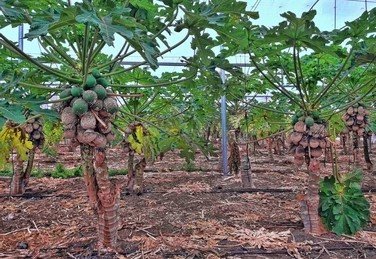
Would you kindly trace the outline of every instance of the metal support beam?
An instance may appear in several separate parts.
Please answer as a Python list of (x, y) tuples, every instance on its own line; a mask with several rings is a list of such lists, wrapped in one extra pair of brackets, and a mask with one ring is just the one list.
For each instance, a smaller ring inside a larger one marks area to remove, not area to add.
[[(188, 65), (186, 63), (178, 62), (157, 62), (158, 66), (171, 66), (184, 67)], [(139, 64), (141, 64), (141, 62), (133, 61), (124, 61), (119, 64), (127, 66), (133, 66)], [(249, 63), (232, 63), (230, 64), (239, 67), (251, 67), (253, 66)], [(148, 64), (143, 64), (143, 66), (148, 66)]]
[[(227, 148), (228, 144), (227, 133), (227, 119), (226, 108), (227, 110), (226, 103), (226, 95), (221, 96), (221, 144), (222, 164), (222, 174), (227, 177), (228, 173)], [(225, 86), (226, 80), (225, 71), (221, 69), (220, 74), (220, 75), (222, 82), (224, 88)]]
[(23, 50), (23, 40), (24, 34), (23, 25), (20, 25), (18, 28), (18, 45), (20, 46), (18, 46), (20, 50)]

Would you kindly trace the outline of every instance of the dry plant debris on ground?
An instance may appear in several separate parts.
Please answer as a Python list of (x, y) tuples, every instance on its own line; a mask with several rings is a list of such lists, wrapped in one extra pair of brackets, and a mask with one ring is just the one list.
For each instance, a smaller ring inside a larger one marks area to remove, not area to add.
[[(184, 161), (172, 152), (166, 155), (165, 160), (149, 166), (145, 181), (146, 193), (140, 196), (128, 196), (122, 193), (120, 207), (121, 225), (119, 231), (119, 242), (118, 253), (111, 252), (99, 254), (96, 249), (96, 232), (95, 219), (89, 207), (84, 182), (80, 177), (66, 180), (48, 178), (32, 179), (26, 194), (21, 197), (7, 197), (10, 178), (0, 178), (0, 258), (363, 258), (376, 258), (376, 193), (371, 191), (376, 188), (375, 172), (364, 171), (364, 188), (371, 190), (366, 196), (371, 204), (371, 222), (365, 229), (354, 236), (345, 236), (339, 237), (329, 233), (319, 237), (314, 237), (303, 232), (296, 195), (303, 192), (307, 175), (303, 170), (294, 171), (288, 156), (275, 156), (275, 162), (270, 162), (266, 154), (252, 157), (252, 174), (257, 192), (244, 191), (238, 178), (232, 177), (223, 179), (218, 170), (218, 159), (208, 163), (202, 156), (198, 156), (195, 166), (202, 171), (187, 172), (183, 171)], [(125, 164), (116, 157), (110, 157), (110, 167), (114, 162), (116, 167)], [(322, 174), (329, 174), (331, 167), (329, 163)], [(38, 166), (43, 167), (43, 161), (39, 160)], [(124, 180), (125, 176), (117, 176), (119, 180)], [(280, 192), (267, 191), (280, 188)], [(343, 163), (344, 170), (350, 165)]]

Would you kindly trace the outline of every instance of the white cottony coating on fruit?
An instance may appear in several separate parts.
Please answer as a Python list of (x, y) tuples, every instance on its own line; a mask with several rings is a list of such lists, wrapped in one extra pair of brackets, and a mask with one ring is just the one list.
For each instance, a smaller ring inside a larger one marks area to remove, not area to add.
[(95, 103), (98, 98), (96, 92), (95, 92), (92, 90), (87, 90), (83, 92), (82, 97), (87, 103), (91, 104)]
[(88, 113), (83, 114), (80, 120), (80, 124), (82, 128), (86, 130), (87, 129), (95, 129), (96, 125), (96, 119), (93, 113), (89, 111), (90, 112), (86, 112)]
[(102, 134), (98, 134), (96, 138), (95, 138), (91, 144), (92, 145), (96, 147), (105, 147), (107, 143), (107, 141), (106, 136)]
[(116, 99), (109, 97), (105, 99), (104, 100), (104, 107), (106, 111), (112, 114), (113, 114), (118, 111), (118, 107)]
[(72, 108), (70, 107), (65, 107), (62, 112), (61, 115), (61, 119), (63, 124), (65, 125), (75, 123), (77, 121), (77, 117), (74, 112)]

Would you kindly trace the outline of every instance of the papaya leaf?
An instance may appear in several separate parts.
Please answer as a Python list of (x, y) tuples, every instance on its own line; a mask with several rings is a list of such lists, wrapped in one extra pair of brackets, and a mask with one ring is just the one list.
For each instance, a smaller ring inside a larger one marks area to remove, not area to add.
[(8, 1), (0, 1), (0, 9), (3, 15), (1, 16), (0, 23), (0, 29), (9, 25), (9, 22), (11, 22), (13, 26), (16, 26), (22, 24), (22, 21), (24, 17), (22, 10), (23, 9), (21, 9), (17, 7), (11, 6), (6, 2)]
[(142, 144), (138, 142), (133, 134), (130, 134), (128, 138), (128, 142), (129, 142), (132, 148), (133, 149), (134, 149), (136, 153), (141, 154), (142, 152)]
[(141, 9), (144, 9), (150, 12), (155, 12), (157, 11), (157, 7), (150, 1), (146, 0), (130, 0), (129, 2), (134, 6)]
[(366, 225), (369, 220), (370, 214), (370, 205), (362, 193), (360, 184), (362, 179), (362, 174), (360, 170), (356, 170), (343, 176), (342, 177), (341, 182), (336, 182), (334, 176), (324, 178), (320, 184), (320, 203), (319, 212), (324, 223), (329, 229), (338, 235), (345, 234), (353, 235), (354, 234)]
[(0, 127), (3, 127), (5, 125), (6, 121), (6, 119), (2, 117), (0, 117)]
[(45, 11), (43, 15), (35, 17), (30, 25), (30, 29), (28, 33), (25, 34), (25, 37), (29, 40), (31, 40), (40, 36), (44, 36), (48, 34), (48, 32), (50, 25), (57, 22), (60, 18), (60, 14), (56, 11), (52, 9), (48, 9), (50, 10)]
[(99, 18), (94, 10), (88, 10), (82, 7), (80, 7), (81, 13), (76, 16), (76, 21), (80, 23), (86, 24), (87, 23), (94, 25), (98, 25), (101, 22)]
[(23, 113), (23, 109), (19, 106), (10, 106), (6, 107), (2, 106), (0, 108), (0, 115), (1, 115), (8, 120), (10, 120), (16, 123), (22, 123), (26, 121), (26, 119)]
[(61, 27), (68, 26), (74, 23), (76, 21), (75, 17), (76, 18), (78, 10), (76, 7), (68, 7), (63, 10), (60, 15), (59, 20), (50, 25), (49, 30), (50, 31), (52, 31), (60, 29)]
[(136, 140), (140, 143), (142, 144), (143, 142), (144, 133), (143, 132), (143, 128), (142, 126), (138, 126), (137, 125), (135, 134), (136, 136)]
[(113, 46), (113, 43), (115, 39), (113, 34), (117, 33), (121, 35), (126, 38), (132, 38), (133, 36), (133, 32), (120, 25), (113, 24), (112, 21), (112, 17), (110, 16), (105, 16), (98, 25), (100, 29), (100, 33), (103, 39), (108, 45)]

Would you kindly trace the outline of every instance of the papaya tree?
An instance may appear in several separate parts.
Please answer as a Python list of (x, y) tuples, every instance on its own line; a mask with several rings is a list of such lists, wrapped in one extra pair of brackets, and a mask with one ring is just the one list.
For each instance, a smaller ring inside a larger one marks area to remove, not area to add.
[[(201, 150), (206, 157), (212, 149), (212, 145), (204, 140), (204, 132), (208, 122), (218, 119), (218, 108), (217, 101), (219, 96), (210, 82), (218, 82), (208, 75), (204, 76), (201, 70), (196, 71), (198, 76), (194, 81), (181, 80), (172, 84), (160, 83), (149, 72), (143, 69), (135, 69), (130, 73), (117, 78), (118, 81), (133, 82), (138, 84), (128, 86), (133, 94), (142, 93), (142, 98), (132, 98), (123, 104), (119, 111), (120, 113), (115, 123), (124, 133), (124, 150), (128, 152), (128, 170), (127, 193), (133, 192), (135, 187), (136, 193), (141, 194), (142, 178), (136, 175), (141, 175), (146, 162), (153, 162), (158, 155), (161, 159), (164, 153), (171, 150), (178, 150), (180, 156), (184, 158), (187, 166), (191, 166), (195, 156), (196, 150)], [(162, 78), (176, 77), (177, 73), (163, 73)], [(184, 69), (183, 73), (191, 74), (190, 70)], [(208, 91), (213, 91), (213, 94), (207, 95)], [(139, 158), (136, 163), (135, 155)]]
[[(302, 215), (305, 229), (307, 232), (319, 234), (324, 231), (318, 212), (319, 204), (319, 198), (318, 194), (320, 174), (320, 164), (319, 159), (326, 147), (331, 144), (328, 140), (327, 121), (331, 115), (345, 109), (350, 105), (359, 101), (373, 92), (375, 88), (375, 76), (371, 75), (357, 84), (357, 88), (363, 88), (363, 92), (357, 91), (358, 95), (349, 104), (343, 104), (341, 99), (333, 94), (335, 89), (341, 88), (343, 82), (351, 69), (351, 60), (354, 56), (354, 52), (359, 49), (360, 42), (371, 39), (375, 28), (374, 10), (365, 13), (355, 21), (347, 23), (341, 31), (321, 32), (313, 21), (316, 11), (312, 10), (297, 17), (293, 12), (288, 12), (281, 15), (285, 20), (278, 25), (270, 28), (262, 26), (247, 28), (247, 46), (239, 45), (235, 41), (229, 42), (225, 52), (233, 51), (233, 53), (248, 53), (250, 62), (253, 66), (252, 72), (258, 75), (266, 83), (277, 90), (289, 100), (289, 110), (296, 112), (292, 118), (293, 130), (289, 137), (295, 164), (299, 166), (306, 164), (309, 173), (307, 191), (305, 198), (302, 202)], [(339, 60), (338, 65), (334, 67), (333, 73), (321, 73), (321, 68), (326, 66), (319, 61), (321, 55), (330, 55)], [(305, 61), (316, 60), (316, 71), (309, 71), (310, 63)], [(347, 48), (336, 45), (347, 42)], [(233, 45), (239, 46), (236, 50)]]
[(339, 95), (351, 105), (344, 111), (342, 111), (342, 119), (345, 124), (344, 130), (342, 132), (341, 138), (343, 146), (347, 154), (351, 152), (353, 156), (353, 161), (356, 166), (360, 166), (359, 152), (360, 153), (361, 138), (363, 138), (363, 152), (365, 161), (367, 165), (367, 169), (372, 169), (372, 162), (370, 158), (371, 144), (370, 138), (372, 134), (372, 132), (370, 125), (370, 118), (374, 97), (374, 91), (367, 95), (360, 101), (352, 103), (352, 100), (356, 99), (358, 95), (363, 95), (369, 90), (363, 85), (367, 85), (367, 81), (371, 79), (372, 80), (375, 69), (375, 60), (363, 61), (359, 63), (359, 59), (363, 58), (359, 53), (366, 51), (366, 52), (371, 54), (373, 45), (367, 46), (365, 42), (360, 49), (362, 50), (355, 53), (352, 63), (353, 67), (347, 78), (343, 83), (343, 87), (340, 89), (336, 89)]
[[(222, 43), (203, 30), (209, 28), (216, 31), (218, 35), (230, 35), (224, 27), (238, 26), (235, 16), (247, 20), (255, 14), (245, 11), (246, 3), (234, 1), (215, 0), (209, 3), (203, 3), (199, 1), (138, 1), (134, 0), (122, 2), (117, 1), (87, 0), (73, 4), (69, 1), (58, 0), (53, 2), (47, 1), (0, 1), (1, 14), (0, 27), (25, 25), (29, 25), (31, 29), (24, 35), (27, 40), (38, 42), (43, 49), (38, 57), (33, 57), (22, 50), (4, 34), (0, 33), (0, 44), (6, 49), (36, 68), (41, 75), (48, 75), (48, 80), (41, 84), (27, 84), (26, 87), (43, 89), (53, 95), (46, 95), (45, 102), (58, 95), (60, 104), (57, 108), (64, 126), (65, 137), (71, 139), (74, 146), (80, 146), (83, 163), (84, 178), (87, 186), (89, 200), (98, 219), (98, 239), (100, 247), (115, 248), (117, 239), (119, 197), (120, 185), (109, 181), (106, 153), (107, 144), (114, 138), (112, 123), (116, 118), (120, 102), (117, 97), (130, 97), (127, 88), (115, 85), (116, 77), (146, 64), (155, 70), (158, 66), (158, 59), (189, 40), (198, 60), (203, 66), (210, 65), (211, 58), (215, 56), (212, 48)], [(137, 64), (123, 67), (121, 62), (137, 53), (143, 59)], [(176, 80), (168, 80), (168, 83), (187, 78), (185, 74), (181, 74)], [(106, 46), (111, 47), (115, 55), (106, 52)], [(50, 86), (48, 82), (57, 82), (59, 87)], [(179, 38), (176, 43), (170, 44), (173, 38)], [(237, 35), (234, 28), (231, 34)], [(188, 66), (190, 58), (186, 58)]]
[[(1, 153), (4, 158), (8, 157), (7, 161), (12, 162), (13, 174), (10, 186), (10, 195), (20, 195), (24, 193), (29, 181), (30, 175), (33, 167), (34, 156), (37, 148), (41, 149), (45, 139), (43, 127), (43, 118), (52, 121), (57, 119), (57, 114), (50, 110), (41, 108), (39, 104), (44, 103), (44, 98), (40, 93), (47, 94), (44, 91), (40, 92), (43, 86), (29, 88), (28, 85), (43, 82), (47, 77), (35, 73), (38, 72), (28, 63), (24, 61), (19, 61), (13, 53), (3, 48), (0, 55), (4, 67), (1, 73), (1, 100), (0, 123), (3, 128), (1, 144), (3, 150)], [(13, 149), (18, 150), (17, 155), (13, 158), (12, 153)], [(24, 160), (28, 160), (25, 167)], [(2, 163), (3, 166), (8, 163)]]
[[(37, 149), (42, 149), (45, 139), (43, 127), (43, 123), (41, 115), (33, 115), (35, 116), (26, 115), (27, 117), (25, 121), (17, 123), (12, 120), (7, 120), (5, 124), (2, 127), (0, 140), (2, 159), (2, 167), (5, 167), (9, 162), (12, 166), (13, 172), (10, 188), (10, 195), (22, 195), (25, 191), (28, 185), (34, 163), (34, 157)], [(15, 149), (16, 155), (12, 156)], [(24, 161), (28, 161), (25, 167)], [(3, 108), (7, 108), (7, 106), (3, 106)], [(14, 115), (12, 115), (13, 119)]]

